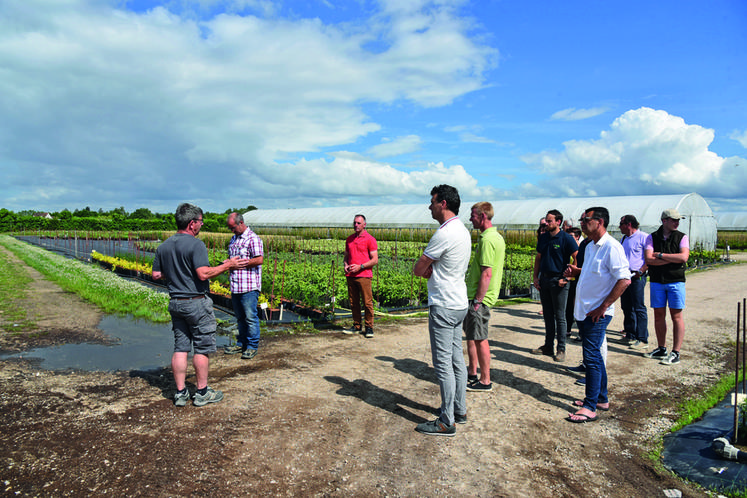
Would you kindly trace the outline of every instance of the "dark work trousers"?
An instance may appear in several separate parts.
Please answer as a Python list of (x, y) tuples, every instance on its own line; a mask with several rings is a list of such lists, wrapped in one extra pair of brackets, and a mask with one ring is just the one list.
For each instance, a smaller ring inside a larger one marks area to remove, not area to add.
[(545, 324), (545, 349), (552, 352), (556, 337), (557, 339), (557, 351), (565, 351), (566, 347), (566, 335), (567, 331), (566, 316), (566, 308), (569, 290), (569, 285), (559, 286), (560, 275), (546, 276), (541, 274), (540, 279), (540, 296)]
[(645, 296), (646, 276), (641, 277), (633, 277), (630, 284), (621, 296), (620, 302), (624, 315), (624, 325), (625, 335), (641, 342), (648, 343), (648, 327), (647, 308), (645, 302)]
[(578, 281), (574, 279), (570, 281), (565, 285), (569, 288), (566, 309), (566, 315), (567, 335), (566, 337), (570, 336), (572, 327), (575, 321), (574, 315), (574, 311), (576, 291), (577, 283)]

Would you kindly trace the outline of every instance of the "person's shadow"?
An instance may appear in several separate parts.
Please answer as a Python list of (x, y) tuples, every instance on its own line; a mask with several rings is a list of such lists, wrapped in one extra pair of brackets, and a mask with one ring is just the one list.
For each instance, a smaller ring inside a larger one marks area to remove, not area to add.
[(383, 409), (417, 424), (428, 421), (426, 419), (405, 408), (433, 413), (435, 409), (431, 406), (415, 402), (398, 393), (393, 392), (379, 387), (364, 379), (358, 379), (351, 381), (338, 376), (325, 376), (324, 379), (341, 387), (335, 393), (344, 396), (356, 397), (372, 406)]
[[(163, 368), (152, 370), (133, 370), (128, 373), (131, 378), (140, 378), (148, 382), (150, 386), (157, 388), (161, 390), (161, 396), (166, 399), (173, 401), (176, 391), (174, 378), (171, 369)], [(196, 385), (187, 380), (186, 385), (192, 395), (196, 390)]]
[(417, 379), (429, 382), (434, 383), (436, 378), (435, 373), (428, 363), (410, 358), (405, 358), (399, 359), (387, 356), (376, 356), (375, 359), (381, 361), (391, 362), (394, 368), (399, 371), (413, 376)]

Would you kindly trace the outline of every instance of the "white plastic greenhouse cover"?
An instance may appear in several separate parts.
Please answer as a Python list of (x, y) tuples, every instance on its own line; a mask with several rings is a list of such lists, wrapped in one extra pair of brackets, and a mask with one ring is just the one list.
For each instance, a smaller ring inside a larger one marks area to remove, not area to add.
[[(585, 209), (595, 206), (606, 207), (610, 213), (610, 233), (619, 239), (618, 221), (623, 215), (632, 214), (639, 220), (641, 230), (649, 233), (661, 226), (660, 217), (663, 210), (675, 207), (684, 217), (678, 228), (689, 236), (692, 249), (698, 245), (704, 249), (711, 250), (715, 248), (717, 236), (716, 219), (705, 199), (696, 193), (680, 195), (597, 197), (550, 198), (491, 201), (495, 211), (493, 222), (500, 230), (515, 229), (536, 229), (540, 218), (552, 209), (557, 209), (576, 226)], [(354, 216), (359, 213), (366, 215), (368, 228), (435, 228), (436, 222), (432, 218), (428, 208), (429, 196), (425, 196), (423, 203), (411, 205), (352, 206), (348, 207), (254, 210), (244, 214), (246, 224), (251, 227), (351, 227)], [(463, 201), (460, 209), (459, 218), (469, 227), (470, 208), (476, 201)]]
[(719, 230), (747, 231), (747, 212), (720, 212), (715, 214), (717, 225)]

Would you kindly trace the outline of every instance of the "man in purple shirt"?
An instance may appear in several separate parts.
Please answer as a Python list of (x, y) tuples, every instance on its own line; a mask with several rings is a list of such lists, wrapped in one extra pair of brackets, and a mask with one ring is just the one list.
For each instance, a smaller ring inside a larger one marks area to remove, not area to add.
[(260, 325), (257, 310), (257, 304), (262, 282), (261, 273), (261, 266), (263, 262), (263, 246), (262, 241), (245, 223), (242, 215), (234, 212), (227, 217), (227, 226), (234, 234), (229, 243), (229, 257), (238, 257), (249, 260), (247, 267), (230, 272), (230, 283), (232, 302), (238, 328), (237, 344), (224, 347), (224, 354), (231, 354), (242, 353), (241, 359), (252, 359), (257, 353), (260, 337)]
[(640, 230), (638, 221), (634, 215), (629, 214), (622, 217), (619, 225), (621, 232), (624, 236), (621, 243), (627, 257), (631, 274), (631, 283), (619, 299), (624, 315), (624, 332), (623, 343), (628, 344), (630, 349), (643, 350), (648, 349), (648, 320), (644, 294), (646, 283), (647, 267), (644, 257), (645, 242), (648, 234)]

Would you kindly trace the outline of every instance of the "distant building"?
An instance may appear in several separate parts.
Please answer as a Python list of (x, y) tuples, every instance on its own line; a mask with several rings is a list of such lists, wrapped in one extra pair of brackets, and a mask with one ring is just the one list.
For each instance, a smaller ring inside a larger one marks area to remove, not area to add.
[(53, 218), (50, 213), (46, 212), (38, 212), (31, 215), (34, 217), (42, 217), (48, 219), (53, 219)]

